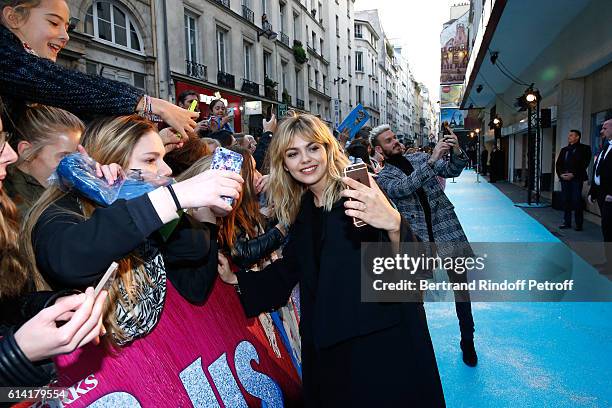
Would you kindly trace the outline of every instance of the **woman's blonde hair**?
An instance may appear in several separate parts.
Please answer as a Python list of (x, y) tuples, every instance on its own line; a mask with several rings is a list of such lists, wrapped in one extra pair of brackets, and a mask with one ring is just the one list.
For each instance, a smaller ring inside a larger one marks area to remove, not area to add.
[(81, 133), (85, 130), (83, 122), (70, 112), (57, 108), (38, 104), (34, 104), (27, 107), (16, 123), (15, 130), (15, 137), (10, 142), (17, 152), (17, 144), (21, 141), (28, 141), (32, 146), (26, 153), (20, 154), (18, 162), (15, 165), (34, 159), (43, 148), (48, 144), (53, 143), (55, 137), (66, 132), (77, 132)]
[(328, 127), (318, 118), (310, 114), (294, 114), (281, 122), (272, 140), (267, 153), (270, 169), (270, 173), (268, 192), (268, 204), (274, 206), (277, 219), (282, 223), (289, 225), (293, 223), (299, 210), (303, 193), (307, 190), (307, 187), (295, 180), (285, 168), (284, 161), (287, 151), (292, 145), (295, 138), (300, 137), (310, 142), (315, 142), (321, 144), (325, 150), (327, 157), (327, 167), (326, 172), (327, 182), (322, 197), (322, 204), (325, 210), (329, 211), (340, 198), (340, 193), (345, 187), (341, 180), (344, 168), (349, 164), (348, 158), (343, 153), (338, 142), (333, 136)]
[[(83, 135), (82, 144), (96, 162), (103, 164), (117, 163), (123, 168), (127, 168), (132, 151), (141, 137), (150, 132), (157, 132), (155, 126), (150, 122), (136, 115), (130, 115), (96, 121), (86, 129)], [(105, 305), (104, 324), (112, 335), (104, 337), (114, 344), (117, 339), (123, 342), (130, 340), (119, 326), (116, 319), (116, 310), (117, 302), (121, 303), (128, 312), (134, 308), (134, 299), (143, 289), (135, 282), (142, 282), (152, 284), (144, 268), (143, 260), (134, 254), (130, 254), (119, 261), (118, 274), (111, 287)], [(21, 244), (31, 265), (37, 290), (51, 289), (49, 285), (36, 267), (36, 260), (32, 238), (32, 233), (42, 213), (54, 203), (66, 195), (56, 186), (50, 186), (34, 205), (28, 214), (21, 235)], [(83, 213), (77, 215), (85, 220), (89, 218), (97, 207), (93, 202), (83, 197), (79, 197)], [(128, 300), (123, 299), (120, 290), (120, 281), (128, 296)]]

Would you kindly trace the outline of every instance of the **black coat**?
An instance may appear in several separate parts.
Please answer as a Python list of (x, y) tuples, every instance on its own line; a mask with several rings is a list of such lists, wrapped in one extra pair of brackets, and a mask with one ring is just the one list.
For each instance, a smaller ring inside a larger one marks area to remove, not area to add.
[(591, 158), (591, 150), (589, 146), (578, 142), (575, 147), (575, 152), (566, 159), (567, 152), (572, 146), (567, 146), (562, 148), (556, 161), (556, 165), (555, 166), (557, 175), (560, 179), (562, 173), (570, 173), (574, 174), (574, 181), (584, 181), (588, 179), (587, 171)]
[[(0, 94), (13, 121), (20, 116), (27, 102), (39, 103), (67, 110), (82, 118), (91, 118), (98, 115), (114, 116), (134, 113), (139, 100), (144, 95), (144, 91), (124, 83), (97, 76), (89, 75), (73, 69), (66, 68), (50, 60), (27, 53), (19, 39), (0, 23)], [(11, 121), (4, 120), (4, 126), (11, 132)]]
[[(303, 197), (300, 211), (289, 232), (289, 241), (283, 251), (283, 257), (259, 272), (242, 271), (237, 273), (241, 301), (248, 317), (285, 305), (292, 289), (299, 283), (301, 308), (300, 330), (302, 342), (302, 349), (304, 395), (307, 406), (405, 406), (412, 403), (416, 406), (444, 406), (443, 395), (422, 303), (366, 303), (361, 301), (360, 263), (361, 242), (378, 242), (386, 240), (387, 233), (368, 226), (356, 228), (344, 212), (343, 199), (336, 203), (331, 211), (323, 213), (320, 238), (313, 239), (313, 215), (315, 210), (312, 193), (308, 192)], [(402, 220), (402, 240), (411, 241), (415, 238), (406, 222)], [(315, 252), (315, 239), (320, 239), (320, 254)], [(378, 387), (368, 382), (374, 376), (379, 378)], [(391, 354), (380, 358), (374, 357), (385, 353)]]
[[(596, 185), (594, 180), (595, 174), (595, 165), (593, 168), (593, 174), (591, 180), (591, 186), (589, 191), (589, 195), (590, 195), (595, 199), (605, 200), (606, 195), (612, 195), (612, 152), (611, 150), (599, 165), (600, 175), (600, 185), (598, 186)], [(601, 154), (605, 154), (607, 148), (602, 150)]]
[(54, 289), (69, 288), (81, 289), (94, 285), (101, 277), (112, 262), (121, 259), (143, 244), (158, 246), (163, 256), (167, 277), (181, 295), (191, 302), (200, 303), (206, 299), (217, 276), (217, 249), (216, 240), (210, 238), (216, 236), (216, 226), (197, 222), (187, 215), (183, 216), (167, 242), (163, 242), (156, 232), (163, 225), (149, 199), (146, 195), (128, 201), (118, 200), (106, 208), (97, 208), (87, 221), (78, 215), (80, 211), (76, 196), (69, 194), (57, 201), (43, 212), (34, 229), (32, 239), (38, 268), (47, 281)]

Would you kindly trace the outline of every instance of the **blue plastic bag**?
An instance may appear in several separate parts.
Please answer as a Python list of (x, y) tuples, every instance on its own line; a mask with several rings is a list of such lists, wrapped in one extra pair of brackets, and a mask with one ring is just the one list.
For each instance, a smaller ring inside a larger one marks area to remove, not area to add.
[(55, 183), (64, 191), (76, 190), (81, 195), (101, 206), (109, 206), (118, 199), (130, 200), (147, 193), (161, 186), (169, 185), (173, 182), (171, 178), (137, 170), (131, 170), (115, 181), (114, 185), (109, 185), (105, 179), (96, 176), (96, 163), (93, 159), (79, 153), (73, 153), (64, 157), (60, 162), (55, 172), (48, 181)]

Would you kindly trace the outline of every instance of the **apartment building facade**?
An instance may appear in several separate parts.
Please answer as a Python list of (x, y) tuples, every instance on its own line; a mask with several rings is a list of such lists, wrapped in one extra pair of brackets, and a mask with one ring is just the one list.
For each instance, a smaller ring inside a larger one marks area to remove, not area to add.
[(70, 34), (70, 40), (58, 57), (58, 63), (65, 66), (95, 75), (99, 75), (133, 85), (152, 95), (159, 94), (155, 30), (156, 24), (156, 12), (153, 0), (133, 0), (93, 1), (67, 0), (72, 14)]
[(370, 125), (374, 127), (380, 124), (380, 71), (378, 63), (378, 44), (380, 38), (376, 31), (369, 21), (359, 18), (359, 11), (355, 18), (354, 30), (355, 42), (355, 101), (362, 104), (368, 112), (370, 116)]

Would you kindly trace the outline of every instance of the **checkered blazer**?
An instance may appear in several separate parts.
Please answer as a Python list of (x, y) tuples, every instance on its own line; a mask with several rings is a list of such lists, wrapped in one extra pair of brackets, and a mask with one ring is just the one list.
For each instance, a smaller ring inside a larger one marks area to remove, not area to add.
[(459, 155), (453, 154), (451, 161), (437, 160), (432, 168), (426, 163), (431, 156), (425, 153), (417, 153), (405, 155), (415, 169), (409, 177), (400, 169), (387, 163), (378, 175), (377, 182), (395, 204), (402, 215), (409, 223), (414, 233), (423, 241), (427, 242), (428, 233), (425, 215), (416, 192), (418, 188), (422, 187), (426, 193), (431, 209), (433, 235), (432, 240), (437, 243), (438, 254), (442, 257), (468, 255), (463, 250), (464, 248), (470, 252), (466, 236), (454, 211), (454, 207), (445, 194), (436, 176), (447, 178), (459, 176), (469, 159), (463, 151)]

